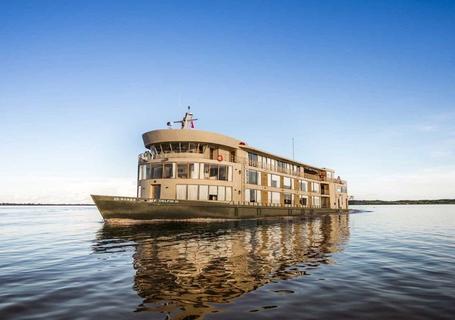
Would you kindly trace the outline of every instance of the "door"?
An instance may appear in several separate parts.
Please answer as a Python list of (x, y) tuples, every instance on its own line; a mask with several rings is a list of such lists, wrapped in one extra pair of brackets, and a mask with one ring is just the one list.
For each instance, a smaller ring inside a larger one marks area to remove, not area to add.
[(159, 184), (156, 184), (152, 185), (152, 198), (155, 199), (160, 199), (161, 189), (161, 185)]

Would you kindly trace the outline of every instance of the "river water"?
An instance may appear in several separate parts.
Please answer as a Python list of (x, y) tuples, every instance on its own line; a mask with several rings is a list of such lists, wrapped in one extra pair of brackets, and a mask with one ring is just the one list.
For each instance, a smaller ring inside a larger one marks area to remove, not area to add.
[(175, 223), (136, 225), (104, 225), (95, 207), (0, 207), (0, 319), (263, 319), (453, 319), (455, 312), (455, 205), (434, 206), (374, 206), (356, 207), (361, 213), (327, 216), (311, 219), (198, 223)]

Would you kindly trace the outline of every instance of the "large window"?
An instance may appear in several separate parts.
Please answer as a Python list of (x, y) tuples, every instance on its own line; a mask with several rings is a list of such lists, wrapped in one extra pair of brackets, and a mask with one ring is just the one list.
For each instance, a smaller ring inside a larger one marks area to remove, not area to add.
[(292, 203), (292, 194), (288, 193), (284, 193), (283, 195), (284, 199), (284, 204), (291, 205)]
[(189, 166), (190, 178), (193, 179), (198, 179), (199, 177), (199, 163), (190, 163)]
[(258, 155), (253, 153), (248, 153), (248, 155), (249, 165), (253, 166), (257, 166), (258, 159)]
[(162, 164), (152, 164), (151, 167), (151, 178), (154, 179), (161, 179), (162, 177), (163, 172), (163, 168)]
[(173, 178), (173, 168), (174, 164), (170, 163), (166, 164), (165, 163), (163, 170), (163, 178), (165, 179), (169, 178)]
[(180, 178), (184, 179), (188, 179), (188, 164), (178, 164), (177, 167), (177, 177)]
[(186, 200), (187, 198), (187, 185), (176, 185), (176, 199), (181, 200)]
[(139, 180), (150, 179), (166, 179), (170, 178), (189, 179), (204, 179), (228, 181), (232, 181), (232, 166), (203, 163), (165, 163), (164, 165), (161, 163), (155, 163), (151, 164), (139, 165)]
[(309, 191), (308, 190), (308, 182), (304, 180), (300, 180), (299, 182), (300, 186), (300, 191), (305, 192)]
[(257, 185), (261, 184), (259, 182), (260, 173), (258, 171), (252, 170), (246, 170), (246, 183), (249, 184), (253, 184)]
[(291, 189), (292, 187), (292, 179), (288, 177), (283, 177), (283, 188), (287, 189)]
[(219, 168), (219, 176), (218, 178), (219, 180), (228, 181), (228, 167), (225, 165), (220, 165)]
[(219, 166), (215, 164), (216, 165), (211, 164), (209, 167), (209, 179), (218, 180)]
[(248, 202), (261, 202), (261, 192), (260, 190), (250, 189), (245, 189), (245, 201)]
[(184, 153), (188, 152), (193, 153), (204, 153), (207, 145), (202, 143), (184, 142), (173, 142), (171, 143), (163, 143), (152, 145), (150, 147), (150, 152), (154, 155), (164, 153), (171, 153), (169, 152), (178, 153)]
[(209, 200), (216, 201), (232, 201), (232, 187), (220, 186), (196, 185), (176, 185), (176, 199), (181, 200), (200, 200), (205, 201)]
[(188, 185), (188, 200), (198, 200), (198, 185)]
[(267, 202), (274, 204), (280, 204), (280, 193), (278, 192), (268, 192), (268, 197), (269, 201)]
[(300, 205), (305, 206), (307, 206), (308, 202), (308, 200), (306, 196), (300, 196), (300, 197), (299, 201)]
[(268, 185), (271, 187), (280, 188), (280, 176), (271, 174), (268, 174)]
[(312, 206), (318, 208), (321, 206), (321, 202), (320, 197), (312, 197)]
[(319, 193), (320, 188), (320, 184), (315, 182), (313, 182), (311, 183), (312, 187), (312, 192), (317, 193)]

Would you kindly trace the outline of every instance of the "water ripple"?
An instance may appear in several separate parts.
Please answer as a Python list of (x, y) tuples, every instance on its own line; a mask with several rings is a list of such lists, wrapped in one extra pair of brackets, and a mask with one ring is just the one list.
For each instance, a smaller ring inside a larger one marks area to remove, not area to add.
[(314, 319), (328, 318), (345, 319), (367, 318), (450, 319), (455, 311), (455, 206), (386, 206), (380, 207), (358, 207), (358, 214), (305, 219), (266, 221), (242, 221), (207, 223), (171, 223), (140, 225), (116, 225), (102, 224), (94, 207), (0, 207), (2, 222), (0, 226), (0, 319), (92, 319), (108, 316), (112, 319), (243, 319), (247, 318)]

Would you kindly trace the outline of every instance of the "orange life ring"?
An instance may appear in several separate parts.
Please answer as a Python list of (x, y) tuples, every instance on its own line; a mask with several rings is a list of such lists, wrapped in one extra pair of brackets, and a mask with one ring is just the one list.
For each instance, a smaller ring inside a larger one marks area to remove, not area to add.
[(218, 161), (223, 161), (223, 156), (222, 155), (218, 155), (217, 158)]

